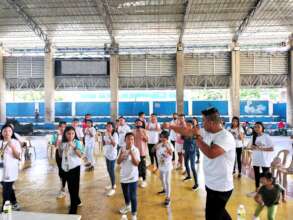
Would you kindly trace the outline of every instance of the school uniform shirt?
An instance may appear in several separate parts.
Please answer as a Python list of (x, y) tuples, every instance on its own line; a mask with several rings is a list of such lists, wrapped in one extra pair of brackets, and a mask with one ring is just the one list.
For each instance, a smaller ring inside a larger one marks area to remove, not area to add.
[(95, 141), (96, 129), (93, 127), (89, 127), (91, 128), (87, 128), (85, 129), (89, 129), (90, 133), (94, 135), (93, 136), (89, 136), (91, 135), (85, 133), (85, 145), (88, 146), (95, 146)]
[(82, 128), (78, 126), (79, 127), (75, 127), (75, 131), (77, 136), (79, 140), (83, 140), (81, 139), (85, 137), (84, 136), (83, 129)]
[(235, 140), (236, 144), (236, 148), (241, 148), (244, 146), (243, 143), (242, 139), (241, 141), (239, 137), (240, 133), (244, 134), (244, 131), (242, 127), (238, 127), (240, 128), (232, 128), (234, 129), (230, 128), (229, 130), (233, 136)]
[[(169, 138), (170, 138), (171, 141), (176, 141), (176, 132), (175, 131), (171, 129)], [(170, 123), (170, 125), (176, 125), (177, 123), (175, 122), (177, 121), (173, 119)]]
[(126, 124), (122, 125), (124, 126), (118, 126), (117, 133), (118, 131), (118, 136), (119, 140), (118, 141), (118, 145), (122, 147), (123, 146), (125, 146), (125, 137), (126, 133), (131, 132), (131, 131), (130, 127)]
[(172, 149), (172, 152), (174, 152), (174, 146), (169, 142), (166, 144), (160, 143), (157, 145), (156, 154), (158, 159), (159, 169), (161, 172), (165, 172), (173, 169), (172, 161), (172, 153), (171, 155), (166, 152), (167, 147)]
[(138, 149), (134, 146), (132, 146), (130, 150), (128, 150), (126, 150), (126, 146), (125, 146), (121, 148), (120, 154), (125, 151), (128, 153), (128, 157), (121, 162), (120, 181), (122, 183), (130, 183), (137, 182), (138, 180), (138, 167), (133, 164), (131, 158), (130, 154), (129, 156), (129, 151), (133, 151), (135, 157), (139, 162), (140, 160), (140, 154)]
[(56, 144), (58, 140), (61, 141), (62, 139), (62, 135), (60, 135), (57, 133), (56, 133), (52, 135), (50, 139), (50, 144), (55, 145), (56, 145)]
[[(109, 136), (107, 133), (104, 137), (103, 135), (103, 140), (105, 144), (104, 145), (104, 153), (105, 157), (109, 160), (116, 160), (117, 158), (117, 149), (118, 139), (118, 135), (115, 131), (113, 135), (114, 136)], [(111, 139), (112, 140), (116, 143), (114, 147), (111, 143)]]
[(155, 129), (158, 127), (160, 127), (159, 123), (152, 123), (150, 121), (148, 125), (150, 130), (148, 132), (148, 143), (151, 144), (157, 144), (159, 141), (159, 134), (160, 132), (156, 130), (152, 130)]
[[(273, 159), (273, 152), (254, 150), (253, 149), (252, 158), (252, 162), (253, 166), (266, 167), (270, 167)], [(267, 133), (266, 135), (265, 133), (260, 136), (257, 136), (256, 138), (255, 145), (267, 148), (273, 147), (273, 143), (271, 138)], [(252, 141), (251, 142), (252, 144)]]
[[(69, 146), (69, 143), (62, 143), (60, 147), (60, 152), (59, 152), (62, 156), (62, 169), (66, 172), (77, 167), (81, 165), (81, 159), (76, 153), (73, 148)], [(74, 140), (73, 142), (76, 148), (82, 153), (84, 152), (83, 147), (83, 146), (79, 140)]]
[(231, 133), (224, 129), (216, 133), (212, 133), (208, 132), (201, 128), (201, 134), (205, 143), (211, 147), (212, 143), (217, 145), (225, 151), (224, 154), (212, 159), (208, 158), (204, 153), (203, 156), (203, 166), (205, 181), (206, 186), (210, 189), (216, 191), (225, 192), (229, 191), (233, 189), (233, 174), (232, 176), (235, 160), (235, 154), (236, 144), (234, 139)]
[[(0, 140), (0, 143), (1, 151), (3, 151), (3, 160), (0, 156), (0, 162), (1, 166), (0, 171), (0, 181), (7, 182), (13, 182), (17, 180), (19, 171), (19, 163), (20, 161), (13, 156), (13, 153), (11, 147), (7, 145), (7, 141), (3, 142), (3, 140)], [(21, 152), (21, 147), (19, 141), (15, 139), (11, 139), (11, 145), (15, 146), (16, 150), (20, 155)]]

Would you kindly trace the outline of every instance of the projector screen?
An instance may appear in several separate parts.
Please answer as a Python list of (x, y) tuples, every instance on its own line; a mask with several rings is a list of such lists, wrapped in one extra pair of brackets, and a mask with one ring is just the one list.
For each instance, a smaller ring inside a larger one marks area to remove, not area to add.
[(56, 60), (56, 64), (55, 62), (57, 68), (55, 68), (56, 72), (56, 75), (107, 75), (107, 60)]

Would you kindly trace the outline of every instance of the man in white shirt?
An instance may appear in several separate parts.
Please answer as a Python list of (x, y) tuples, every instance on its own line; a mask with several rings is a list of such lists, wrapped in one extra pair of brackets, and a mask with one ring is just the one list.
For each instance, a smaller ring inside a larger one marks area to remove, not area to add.
[(131, 132), (131, 128), (126, 124), (126, 121), (124, 117), (122, 115), (120, 118), (119, 116), (117, 129), (118, 137), (118, 141), (117, 152), (119, 155), (119, 151), (124, 145), (125, 147), (125, 137), (126, 133)]
[(204, 130), (200, 130), (199, 128), (195, 128), (191, 129), (187, 128), (172, 127), (175, 131), (187, 136), (195, 136), (197, 146), (199, 147), (203, 154), (203, 167), (207, 194), (205, 216), (206, 214), (206, 220), (220, 220), (224, 219), (230, 220), (231, 218), (225, 207), (233, 191), (233, 170), (235, 158), (235, 153), (236, 143), (231, 133), (224, 129), (222, 123), (218, 110), (214, 108), (211, 108), (206, 110), (202, 111), (203, 119), (203, 124)]

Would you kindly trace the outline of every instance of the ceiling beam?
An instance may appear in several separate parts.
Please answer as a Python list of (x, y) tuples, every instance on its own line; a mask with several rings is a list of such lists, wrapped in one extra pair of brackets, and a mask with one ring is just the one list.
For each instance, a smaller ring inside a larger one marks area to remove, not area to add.
[(50, 52), (51, 43), (48, 36), (43, 30), (32, 17), (25, 12), (22, 5), (21, 6), (17, 0), (6, 0), (9, 5), (20, 15), (25, 22), (28, 27), (42, 40), (44, 41), (45, 45), (45, 52)]
[(254, 16), (261, 6), (263, 4), (264, 0), (256, 0), (256, 1), (253, 7), (249, 12), (245, 18), (244, 18), (234, 35), (232, 41), (234, 42), (238, 42), (239, 36), (243, 33), (250, 23)]
[(193, 0), (188, 0), (185, 2), (186, 6), (185, 9), (184, 18), (181, 26), (179, 38), (179, 42), (177, 43), (182, 44), (182, 41), (184, 33), (188, 19), (190, 12), (193, 2)]
[(111, 44), (114, 45), (116, 45), (115, 36), (114, 38), (113, 29), (113, 21), (110, 12), (109, 6), (107, 0), (95, 0), (97, 8), (99, 13), (102, 17), (107, 30), (111, 40)]

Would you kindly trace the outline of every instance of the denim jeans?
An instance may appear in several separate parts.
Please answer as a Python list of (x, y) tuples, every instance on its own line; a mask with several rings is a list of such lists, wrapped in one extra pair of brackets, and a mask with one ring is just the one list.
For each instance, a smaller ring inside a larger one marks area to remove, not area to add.
[[(193, 151), (191, 152), (185, 152), (184, 158), (186, 170), (188, 177), (190, 177), (190, 169), (191, 166), (191, 168), (193, 175), (195, 183), (196, 184), (198, 184), (197, 178), (197, 174), (195, 168), (195, 153), (197, 152)], [(190, 167), (189, 168), (189, 161), (190, 163)]]
[(131, 210), (132, 214), (135, 214), (137, 211), (137, 182), (134, 182), (130, 183), (121, 183), (121, 185), (125, 201), (125, 204), (128, 205), (131, 203)]
[(106, 158), (106, 163), (107, 169), (111, 182), (112, 188), (114, 187), (115, 183), (115, 164), (116, 160), (110, 160)]

